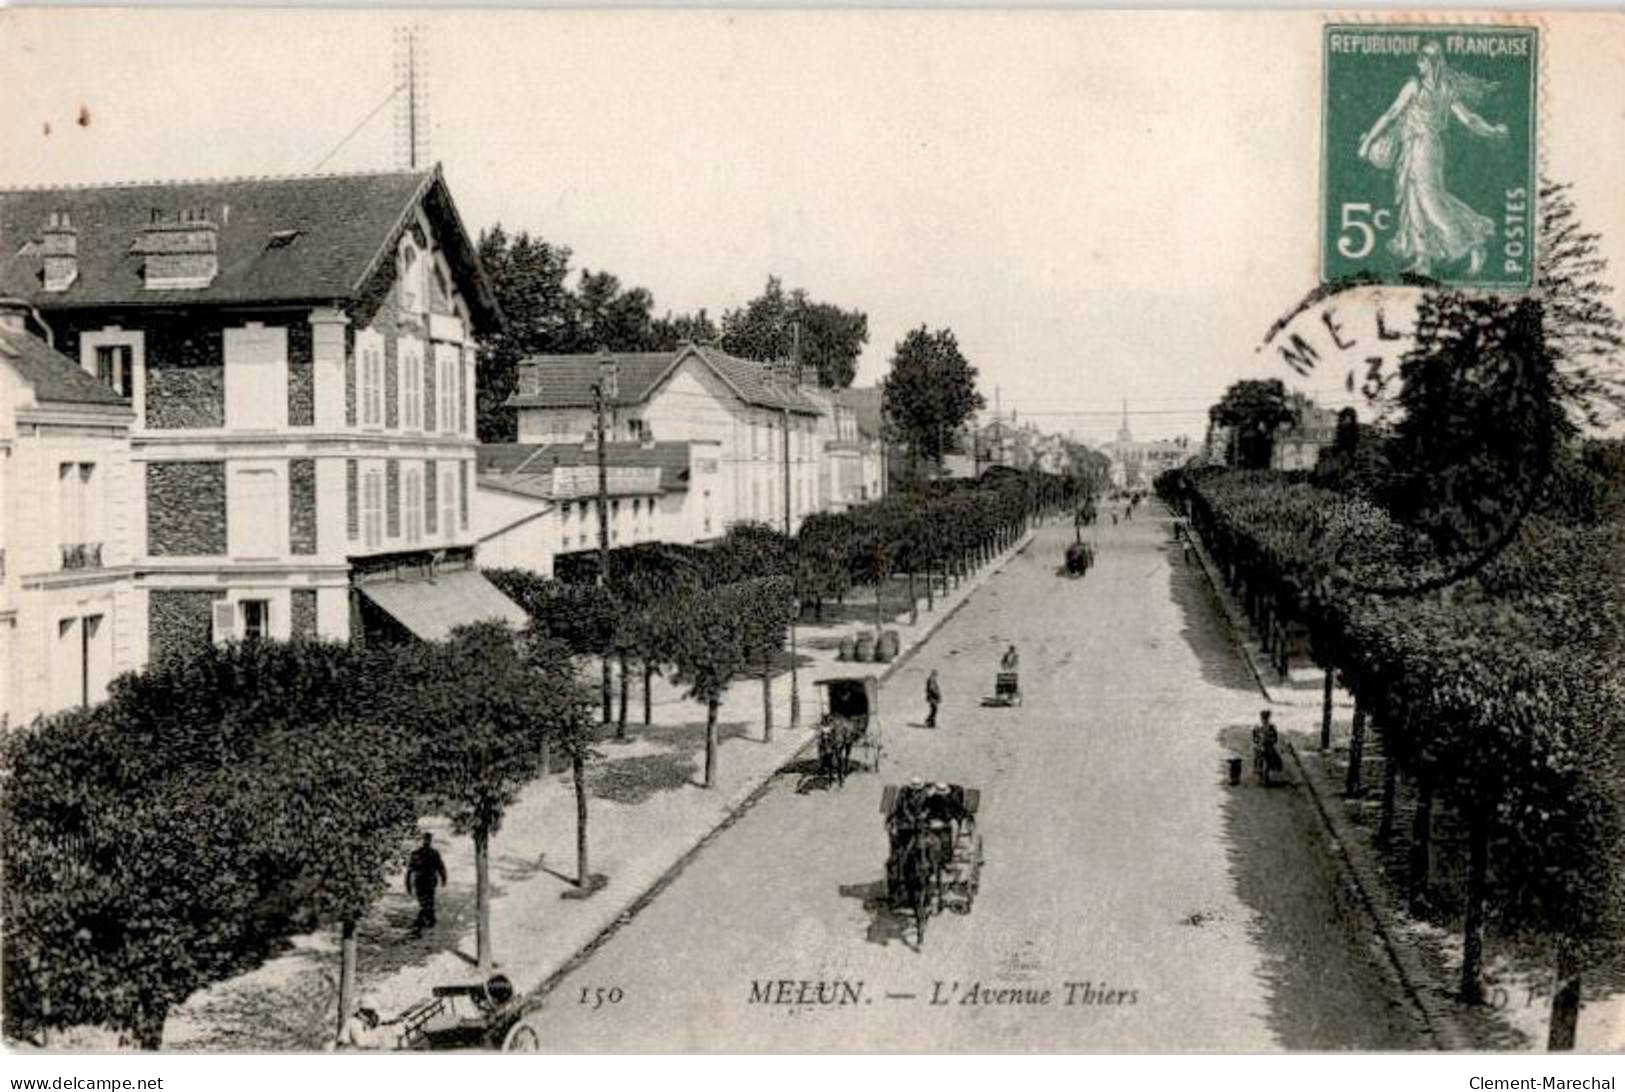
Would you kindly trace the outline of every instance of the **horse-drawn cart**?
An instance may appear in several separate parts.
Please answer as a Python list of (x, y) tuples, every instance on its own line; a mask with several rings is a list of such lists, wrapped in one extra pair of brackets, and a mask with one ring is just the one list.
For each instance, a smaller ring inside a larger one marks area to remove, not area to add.
[(862, 677), (843, 677), (814, 680), (823, 693), (821, 717), (816, 725), (820, 774), (842, 785), (854, 762), (854, 752), (862, 753), (856, 762), (878, 773), (883, 753), (878, 697), (878, 680), (873, 675)]
[(981, 793), (974, 788), (938, 783), (930, 786), (917, 782), (902, 786), (886, 786), (880, 807), (885, 816), (890, 848), (886, 866), (886, 903), (895, 911), (909, 910), (915, 915), (918, 943), (923, 944), (926, 922), (931, 913), (945, 909), (968, 915), (978, 892), (983, 861), (982, 838), (975, 828)]

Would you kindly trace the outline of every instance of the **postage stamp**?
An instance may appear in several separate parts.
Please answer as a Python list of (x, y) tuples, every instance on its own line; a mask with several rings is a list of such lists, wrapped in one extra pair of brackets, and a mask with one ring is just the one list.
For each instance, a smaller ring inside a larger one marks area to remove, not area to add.
[(1321, 275), (1327, 282), (1361, 275), (1392, 283), (1408, 274), (1464, 287), (1519, 289), (1533, 284), (1537, 145), (1538, 29), (1533, 27), (1364, 24), (1326, 26), (1323, 35), (1324, 74)]

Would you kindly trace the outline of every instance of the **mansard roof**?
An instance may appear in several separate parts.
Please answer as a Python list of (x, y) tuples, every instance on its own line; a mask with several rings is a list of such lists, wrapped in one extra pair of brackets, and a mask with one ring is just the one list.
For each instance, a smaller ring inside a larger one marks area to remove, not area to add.
[[(491, 331), (501, 323), (501, 311), (438, 167), (418, 171), (237, 178), (0, 190), (0, 295), (23, 297), (42, 311), (95, 306), (344, 302), (363, 299), (375, 274), (393, 259), (394, 249), (419, 205), (434, 228), (469, 308), (476, 332)], [(146, 289), (137, 241), (155, 213), (171, 216), (182, 210), (205, 213), (217, 229), (218, 273), (206, 287), (189, 289)], [(65, 291), (45, 292), (40, 237), (51, 216), (65, 212), (76, 234), (78, 277)]]

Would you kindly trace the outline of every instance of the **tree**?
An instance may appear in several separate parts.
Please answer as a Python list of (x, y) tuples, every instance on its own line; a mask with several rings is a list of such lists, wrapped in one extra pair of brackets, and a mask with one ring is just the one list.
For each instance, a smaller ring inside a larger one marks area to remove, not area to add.
[(775, 361), (794, 357), (796, 324), (800, 326), (801, 363), (816, 366), (822, 385), (839, 388), (849, 387), (855, 376), (857, 362), (868, 339), (867, 317), (862, 311), (847, 311), (833, 304), (811, 301), (802, 288), (785, 293), (780, 278), (770, 275), (763, 292), (741, 308), (723, 313), (721, 343), (725, 351), (748, 360)]
[(1232, 464), (1243, 468), (1264, 469), (1270, 466), (1275, 432), (1281, 427), (1296, 422), (1297, 416), (1283, 383), (1277, 379), (1264, 380), (1240, 380), (1230, 386), (1211, 412), (1212, 421), (1231, 430), (1233, 450)]
[(747, 580), (728, 589), (742, 601), (738, 624), (745, 657), (760, 670), (762, 680), (764, 741), (772, 740), (772, 696), (771, 689), (773, 661), (785, 647), (794, 606), (794, 582), (789, 576), (770, 576)]
[(623, 288), (619, 279), (613, 274), (582, 269), (573, 298), (573, 330), (570, 351), (587, 353), (603, 349), (624, 352), (642, 351), (652, 348), (654, 343), (654, 327), (651, 313), (654, 303), (651, 293), (642, 287)]
[(894, 350), (890, 370), (883, 382), (883, 409), (899, 439), (908, 445), (918, 481), (918, 460), (938, 462), (950, 448), (951, 439), (970, 416), (986, 404), (976, 387), (977, 370), (964, 358), (950, 329), (929, 332), (924, 325), (907, 333)]
[(679, 672), (687, 684), (689, 699), (704, 703), (707, 715), (705, 747), (704, 788), (714, 788), (718, 756), (718, 708), (732, 680), (748, 665), (748, 653), (741, 636), (739, 621), (744, 603), (741, 596), (729, 587), (704, 589), (689, 596), (680, 611), (674, 656)]
[(506, 321), (503, 327), (482, 337), (479, 349), (476, 406), (478, 436), (482, 442), (508, 442), (516, 438), (516, 415), (504, 402), (517, 390), (518, 366), (523, 358), (534, 353), (567, 351), (574, 340), (574, 319), (571, 297), (565, 283), (569, 270), (570, 248), (547, 243), (524, 232), (512, 237), (498, 224), (481, 233), (476, 248)]
[(418, 742), (420, 791), (449, 817), (457, 834), (471, 835), (475, 851), (478, 966), (489, 972), (493, 961), (490, 915), (489, 844), (522, 788), (542, 773), (546, 744), (574, 704), (573, 690), (559, 691), (523, 657), (515, 634), (501, 623), (481, 623), (456, 628), (446, 643), (411, 646), (412, 687), (403, 691), (399, 714)]
[(702, 308), (693, 315), (683, 314), (674, 315), (668, 311), (665, 316), (654, 320), (652, 324), (650, 350), (673, 351), (686, 342), (701, 345), (715, 344), (720, 341), (721, 333), (719, 327), (711, 320), (706, 309)]
[(533, 624), (524, 637), (522, 644), (523, 659), (533, 675), (535, 684), (551, 698), (544, 730), (548, 741), (556, 742), (570, 761), (576, 808), (577, 845), (577, 888), (591, 891), (601, 885), (602, 878), (591, 872), (588, 833), (588, 799), (585, 771), (586, 763), (596, 755), (592, 748), (597, 732), (597, 724), (592, 715), (592, 694), (578, 677), (568, 646), (548, 635)]

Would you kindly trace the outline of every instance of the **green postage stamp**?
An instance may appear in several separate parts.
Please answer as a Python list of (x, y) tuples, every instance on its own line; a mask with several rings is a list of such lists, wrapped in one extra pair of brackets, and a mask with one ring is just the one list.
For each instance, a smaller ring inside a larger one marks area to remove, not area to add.
[(1322, 280), (1363, 275), (1391, 284), (1409, 273), (1464, 287), (1525, 289), (1533, 284), (1537, 182), (1537, 31), (1534, 27), (1382, 24), (1328, 25), (1324, 31)]

